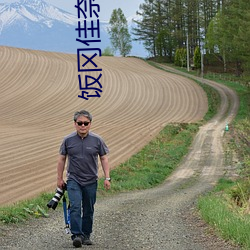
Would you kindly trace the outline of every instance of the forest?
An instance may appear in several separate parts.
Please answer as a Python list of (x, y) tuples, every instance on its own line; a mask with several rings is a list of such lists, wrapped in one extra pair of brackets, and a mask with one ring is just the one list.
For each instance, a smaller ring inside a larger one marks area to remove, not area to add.
[(179, 66), (187, 66), (187, 60), (192, 67), (201, 68), (201, 59), (206, 67), (212, 67), (218, 71), (232, 73), (239, 77), (243, 77), (249, 81), (250, 65), (250, 48), (249, 44), (250, 32), (250, 0), (146, 0), (139, 7), (137, 14), (139, 18), (133, 22), (137, 25), (132, 31), (136, 41), (142, 41), (145, 48), (153, 58), (163, 62), (167, 62), (174, 63)]

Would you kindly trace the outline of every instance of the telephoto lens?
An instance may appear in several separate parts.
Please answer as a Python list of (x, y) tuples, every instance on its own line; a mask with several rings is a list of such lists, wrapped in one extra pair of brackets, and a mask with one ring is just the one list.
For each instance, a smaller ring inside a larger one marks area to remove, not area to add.
[(51, 199), (47, 205), (48, 208), (51, 208), (55, 210), (58, 204), (58, 203), (63, 195), (65, 191), (65, 189), (61, 189), (57, 187), (56, 192), (53, 198)]

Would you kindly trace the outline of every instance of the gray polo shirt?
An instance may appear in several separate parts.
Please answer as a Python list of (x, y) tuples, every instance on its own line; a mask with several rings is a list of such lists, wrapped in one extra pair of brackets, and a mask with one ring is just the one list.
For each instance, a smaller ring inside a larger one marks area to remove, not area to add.
[(86, 137), (82, 139), (77, 133), (78, 132), (74, 132), (69, 135), (65, 137), (61, 145), (59, 153), (68, 157), (67, 172), (67, 179), (70, 180), (72, 179), (78, 182), (82, 186), (90, 184), (94, 182), (98, 179), (98, 155), (101, 156), (106, 155), (109, 151), (109, 150), (102, 138), (98, 135), (94, 133), (90, 132)]

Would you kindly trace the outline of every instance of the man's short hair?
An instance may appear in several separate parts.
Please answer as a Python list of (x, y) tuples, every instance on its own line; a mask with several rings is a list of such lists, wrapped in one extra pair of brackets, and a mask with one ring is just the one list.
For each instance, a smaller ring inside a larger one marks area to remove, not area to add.
[(74, 121), (76, 122), (79, 117), (82, 116), (83, 116), (89, 119), (91, 123), (92, 119), (92, 116), (89, 112), (85, 110), (80, 110), (82, 111), (78, 111), (74, 113)]

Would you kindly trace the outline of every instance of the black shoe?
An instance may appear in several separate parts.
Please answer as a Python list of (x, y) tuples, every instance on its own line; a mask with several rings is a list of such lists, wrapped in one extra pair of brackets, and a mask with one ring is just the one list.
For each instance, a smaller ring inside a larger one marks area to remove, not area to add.
[(82, 244), (85, 245), (93, 245), (93, 243), (90, 239), (90, 235), (83, 235), (82, 238)]
[(77, 248), (83, 247), (82, 246), (82, 240), (81, 236), (75, 236), (73, 239), (73, 246)]

